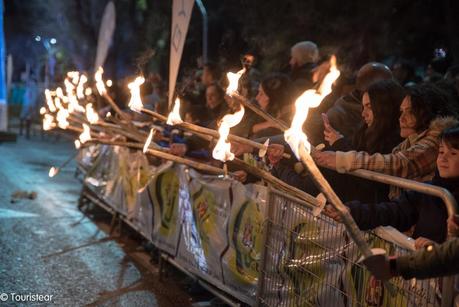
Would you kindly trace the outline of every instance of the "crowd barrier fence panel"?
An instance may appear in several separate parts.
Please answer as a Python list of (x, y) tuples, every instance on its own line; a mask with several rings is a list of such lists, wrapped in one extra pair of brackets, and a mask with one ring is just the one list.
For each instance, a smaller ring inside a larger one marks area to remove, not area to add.
[[(361, 265), (357, 262), (361, 255), (354, 242), (347, 236), (343, 225), (322, 214), (315, 216), (313, 206), (272, 189), (269, 194), (268, 218), (265, 227), (265, 247), (260, 265), (260, 274), (257, 297), (257, 305), (262, 306), (438, 306), (442, 304), (441, 279), (413, 280), (404, 280), (400, 277), (390, 280), (394, 290), (392, 294)], [(391, 255), (400, 255), (408, 253), (409, 251), (379, 237), (371, 232), (366, 232), (366, 238), (372, 247), (384, 248)]]

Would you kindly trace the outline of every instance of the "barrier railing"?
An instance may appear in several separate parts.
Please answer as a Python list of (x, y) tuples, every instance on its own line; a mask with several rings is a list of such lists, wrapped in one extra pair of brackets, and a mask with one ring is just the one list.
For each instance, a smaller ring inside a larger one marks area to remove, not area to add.
[[(405, 281), (400, 278), (391, 280), (395, 293), (389, 293), (380, 282), (371, 277), (370, 273), (357, 263), (360, 253), (342, 225), (323, 215), (314, 211), (314, 206), (274, 190), (270, 191), (268, 199), (264, 196), (262, 201), (256, 196), (256, 205), (239, 201), (237, 207), (233, 203), (234, 195), (241, 195), (232, 187), (233, 197), (226, 200), (237, 210), (221, 209), (210, 201), (211, 189), (198, 197), (199, 191), (197, 184), (193, 189), (182, 195), (196, 193), (196, 200), (202, 201), (198, 210), (203, 210), (211, 205), (216, 207), (210, 211), (216, 218), (223, 219), (222, 213), (227, 214), (226, 220), (219, 220), (220, 226), (231, 222), (227, 234), (219, 237), (228, 239), (229, 249), (224, 249), (222, 253), (225, 257), (207, 259), (209, 265), (220, 260), (224, 278), (213, 278), (205, 281), (231, 296), (252, 305), (255, 299), (259, 306), (438, 306), (451, 306), (453, 294), (452, 278), (445, 278), (440, 284), (439, 279)], [(137, 195), (163, 197), (163, 202), (147, 197), (134, 202), (130, 212), (139, 212), (129, 218), (123, 214), (118, 215), (153, 242), (166, 233), (159, 230), (153, 231), (153, 226), (159, 225), (164, 201), (178, 201), (174, 198), (168, 198), (152, 186), (152, 192), (147, 189)], [(445, 202), (450, 216), (456, 212), (456, 201), (446, 189), (369, 171), (360, 170), (350, 173), (356, 176), (405, 188), (440, 197)], [(381, 247), (387, 250), (389, 255), (407, 253), (407, 250), (372, 233), (367, 233), (366, 238), (373, 247)], [(110, 167), (110, 163), (100, 163), (107, 160), (106, 153), (110, 158), (111, 149), (103, 147), (95, 156), (100, 158), (98, 162), (88, 162), (88, 166), (99, 163), (100, 171), (92, 173), (93, 179), (114, 179), (110, 172), (102, 171)], [(117, 212), (125, 213), (125, 199), (112, 197), (106, 193), (102, 193), (101, 200)], [(194, 199), (187, 207), (169, 207), (189, 210), (190, 221), (193, 225), (198, 221), (195, 215), (201, 211), (191, 210), (196, 203)], [(187, 272), (202, 277), (208, 270), (189, 270), (189, 263), (177, 258)], [(163, 178), (174, 192), (174, 176), (170, 174)], [(93, 192), (98, 193), (105, 191), (96, 184)], [(178, 246), (180, 241), (175, 242), (173, 250), (183, 252)], [(150, 211), (140, 210), (145, 203)], [(203, 244), (213, 244), (221, 240), (217, 239)], [(213, 245), (208, 245), (207, 252), (215, 249)], [(253, 288), (253, 294), (247, 290), (248, 284)], [(146, 217), (142, 220), (137, 219), (137, 215)], [(173, 218), (183, 214), (171, 214)], [(185, 222), (177, 220), (177, 226)], [(200, 226), (194, 230), (199, 231), (204, 226)], [(88, 176), (84, 183), (90, 183)], [(169, 231), (170, 238), (176, 238)], [(111, 164), (117, 164), (116, 158)], [(83, 173), (89, 170), (81, 168)], [(263, 234), (264, 239), (256, 234)], [(228, 252), (235, 252), (234, 257)], [(231, 285), (230, 292), (226, 285)], [(254, 213), (261, 215), (255, 217)]]
[(448, 216), (450, 217), (457, 213), (457, 204), (455, 199), (449, 191), (443, 188), (436, 186), (428, 184), (422, 183), (407, 179), (388, 175), (380, 173), (367, 170), (360, 169), (347, 173), (354, 176), (382, 183), (399, 187), (399, 188), (417, 191), (421, 193), (430, 195), (438, 197), (442, 199), (446, 207), (448, 212)]
[[(458, 209), (457, 204), (455, 199), (449, 191), (443, 188), (402, 178), (392, 176), (367, 170), (356, 170), (348, 173), (352, 175), (374, 181), (396, 186), (402, 188), (416, 191), (441, 198), (446, 206), (448, 212), (448, 216), (451, 217), (458, 213)], [(452, 306), (454, 297), (454, 277), (444, 277), (443, 282), (442, 307)]]
[[(375, 280), (363, 266), (357, 263), (360, 254), (354, 243), (348, 238), (342, 225), (323, 215), (314, 215), (313, 206), (271, 189), (269, 197), (269, 208), (265, 231), (266, 238), (264, 250), (260, 266), (260, 274), (257, 297), (257, 305), (262, 306), (437, 306), (444, 305), (444, 301), (452, 290), (451, 285), (447, 292), (444, 282), (441, 288), (439, 279), (417, 280), (406, 280), (395, 278), (390, 281), (395, 291), (389, 293), (380, 281)], [(384, 248), (391, 255), (407, 254), (409, 251), (377, 236), (369, 231), (365, 236), (372, 247)]]

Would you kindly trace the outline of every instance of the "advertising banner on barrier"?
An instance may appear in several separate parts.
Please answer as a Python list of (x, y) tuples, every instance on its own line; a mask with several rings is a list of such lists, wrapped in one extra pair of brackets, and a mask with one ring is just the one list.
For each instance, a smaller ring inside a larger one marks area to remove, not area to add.
[(221, 178), (207, 176), (205, 177), (190, 169), (188, 173), (189, 182), (188, 187), (188, 202), (183, 202), (180, 210), (183, 218), (181, 236), (178, 253), (175, 259), (185, 267), (200, 275), (204, 275), (219, 282), (223, 282), (223, 278), (221, 262), (221, 257), (228, 248), (227, 231), (228, 220), (231, 207), (231, 190), (232, 180)]
[(167, 163), (159, 168), (154, 175), (153, 179), (148, 186), (147, 191), (153, 207), (152, 234), (152, 242), (160, 249), (173, 256), (176, 255), (182, 219), (178, 208), (183, 206), (181, 202), (187, 202), (188, 189), (185, 174), (181, 165), (174, 165), (171, 163)]
[(270, 219), (275, 226), (271, 228), (269, 235), (272, 241), (270, 252), (265, 254), (266, 261), (269, 265), (265, 268), (268, 279), (264, 282), (270, 284), (270, 293), (263, 293), (277, 306), (288, 306), (292, 305), (299, 306), (307, 305), (322, 306), (345, 306), (345, 302), (342, 296), (334, 289), (341, 289), (341, 275), (347, 265), (340, 255), (345, 249), (348, 242), (345, 238), (345, 230), (343, 226), (323, 219), (314, 217), (310, 209), (295, 203), (287, 199), (279, 197), (271, 197), (270, 202), (272, 213)]
[(225, 284), (234, 291), (252, 300), (256, 297), (261, 256), (264, 248), (264, 226), (267, 216), (267, 187), (253, 184), (245, 185), (235, 181), (232, 190), (233, 202), (229, 216), (227, 232), (229, 240), (229, 247), (222, 260), (223, 271)]
[[(283, 306), (301, 306), (310, 304), (316, 306), (352, 306), (357, 303), (372, 306), (391, 306), (396, 303), (402, 306), (437, 305), (438, 280), (413, 281), (392, 280), (396, 293), (390, 293), (361, 266), (355, 263), (361, 255), (355, 245), (347, 236), (344, 226), (322, 215), (314, 216), (311, 209), (277, 193), (268, 198), (267, 187), (253, 184), (244, 185), (230, 178), (203, 175), (182, 165), (166, 162), (158, 166), (151, 166), (143, 154), (120, 147), (96, 146), (87, 148), (79, 157), (79, 163), (87, 170), (85, 184), (101, 196), (108, 205), (125, 216), (133, 226), (161, 250), (172, 256), (184, 269), (249, 304), (255, 304), (260, 275), (264, 277), (262, 295), (268, 305)], [(373, 234), (368, 234), (370, 244), (374, 247), (383, 247), (391, 254), (402, 254), (404, 250)], [(268, 202), (270, 207), (270, 215), (268, 218)], [(265, 259), (261, 264), (263, 252)], [(268, 220), (270, 225), (266, 231)]]
[[(370, 272), (360, 265), (356, 264), (361, 255), (353, 243), (352, 248), (348, 249), (347, 254), (349, 254), (350, 260), (343, 276), (343, 283), (345, 286), (345, 290), (353, 300), (367, 306), (431, 306), (440, 306), (436, 291), (438, 284), (437, 279), (429, 280), (418, 280), (414, 279), (406, 281), (399, 277), (391, 280), (390, 282), (393, 286), (393, 292), (389, 291), (380, 280), (375, 279)], [(371, 235), (368, 240), (371, 247), (384, 248), (390, 256), (396, 254), (398, 255), (406, 253), (406, 251), (383, 239), (373, 235)]]

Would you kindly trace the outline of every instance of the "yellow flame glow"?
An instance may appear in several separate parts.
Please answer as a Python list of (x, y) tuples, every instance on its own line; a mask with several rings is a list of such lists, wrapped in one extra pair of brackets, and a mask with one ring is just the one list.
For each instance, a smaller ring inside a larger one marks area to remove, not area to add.
[(217, 143), (212, 153), (213, 158), (224, 162), (233, 160), (235, 156), (230, 150), (232, 145), (226, 140), (229, 134), (231, 128), (237, 125), (242, 119), (244, 115), (245, 111), (244, 107), (241, 104), (240, 110), (233, 114), (228, 114), (223, 117), (218, 130), (219, 132), (219, 138)]
[(98, 122), (99, 121), (99, 117), (97, 113), (94, 111), (92, 103), (88, 103), (86, 106), (86, 116), (88, 121), (92, 124), (94, 124)]
[(99, 67), (95, 74), (96, 86), (98, 91), (100, 95), (104, 95), (106, 93), (106, 89), (102, 77), (104, 71), (102, 67)]
[(77, 96), (79, 99), (83, 99), (85, 98), (84, 91), (84, 85), (87, 81), (88, 80), (86, 76), (83, 74), (82, 74), (79, 81), (77, 88)]
[(62, 102), (67, 103), (68, 103), (68, 98), (65, 96), (61, 87), (58, 87), (56, 90), (56, 94)]
[(93, 93), (91, 88), (87, 87), (89, 88), (86, 88), (84, 94), (87, 96), (93, 95), (91, 94)]
[(77, 71), (72, 71), (67, 73), (67, 77), (72, 79), (72, 83), (75, 85), (77, 85), (79, 81), (79, 74), (81, 74)]
[(62, 106), (60, 98), (57, 96), (55, 97), (54, 98), (54, 104), (57, 108), (59, 110), (63, 109), (65, 107)]
[(47, 112), (45, 107), (41, 107), (40, 110), (40, 114), (43, 115)]
[(154, 135), (155, 131), (155, 129), (153, 128), (151, 128), (150, 132), (147, 138), (143, 148), (143, 153), (146, 153), (150, 145)]
[(75, 94), (75, 85), (66, 78), (64, 82), (66, 89), (67, 96), (69, 101), (68, 108), (69, 113), (73, 113), (75, 111), (82, 112), (82, 114), (85, 110), (78, 102), (78, 100)]
[(74, 143), (76, 149), (79, 149), (81, 146), (81, 144), (79, 140), (75, 140)]
[(303, 124), (307, 117), (309, 108), (318, 107), (322, 101), (324, 97), (331, 93), (333, 84), (340, 74), (340, 72), (336, 66), (336, 59), (333, 55), (330, 60), (331, 67), (329, 72), (323, 80), (317, 91), (313, 89), (305, 91), (302, 95), (298, 97), (295, 103), (296, 112), (292, 121), (290, 128), (284, 132), (284, 137), (287, 142), (298, 159), (300, 159), (299, 150), (300, 146), (304, 146), (307, 152), (310, 153), (310, 145), (303, 131)]
[(91, 139), (90, 128), (87, 124), (83, 124), (83, 132), (80, 134), (79, 139), (80, 143), (83, 144)]
[(107, 88), (108, 87), (112, 87), (113, 83), (113, 81), (109, 79), (106, 81)]
[(58, 111), (56, 118), (58, 122), (58, 127), (62, 129), (66, 129), (69, 125), (69, 123), (67, 120), (69, 113), (66, 109), (62, 108)]
[(45, 92), (46, 101), (48, 106), (48, 108), (50, 111), (51, 112), (55, 112), (57, 110), (54, 104), (52, 96), (53, 96), (51, 91), (48, 89), (46, 89)]
[[(219, 132), (219, 138), (215, 147), (212, 153), (213, 158), (219, 160), (223, 162), (234, 159), (234, 155), (231, 151), (231, 144), (227, 140), (229, 133), (231, 128), (237, 125), (242, 119), (244, 115), (245, 111), (244, 107), (240, 104), (240, 110), (233, 114), (229, 114), (225, 115), (222, 119), (218, 130)], [(245, 71), (245, 68), (244, 68), (236, 73), (228, 72), (227, 76), (229, 83), (226, 92), (230, 96), (237, 93), (239, 79)]]
[(54, 117), (52, 115), (48, 114), (44, 114), (43, 123), (43, 130), (47, 131), (52, 129), (56, 127), (56, 124), (54, 122)]
[(228, 72), (227, 74), (227, 78), (229, 82), (229, 84), (226, 90), (226, 93), (231, 96), (233, 94), (237, 92), (238, 88), (238, 83), (240, 78), (245, 71), (245, 68), (244, 68), (236, 73)]
[(180, 99), (177, 97), (175, 100), (174, 106), (172, 111), (170, 112), (168, 116), (167, 123), (169, 125), (174, 125), (182, 123), (184, 121), (181, 119), (180, 112)]
[(142, 77), (137, 77), (134, 81), (128, 84), (128, 88), (129, 88), (131, 93), (131, 97), (130, 101), (128, 105), (132, 111), (140, 112), (143, 107), (143, 104), (141, 98), (140, 91), (140, 87), (145, 81), (146, 80)]

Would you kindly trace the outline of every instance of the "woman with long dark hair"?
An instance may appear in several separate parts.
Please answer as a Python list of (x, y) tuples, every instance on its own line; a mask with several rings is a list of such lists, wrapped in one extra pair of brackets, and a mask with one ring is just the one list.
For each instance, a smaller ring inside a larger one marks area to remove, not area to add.
[[(405, 95), (404, 89), (394, 80), (384, 80), (375, 83), (369, 87), (362, 97), (362, 113), (363, 123), (354, 136), (351, 141), (332, 128), (325, 118), (325, 140), (329, 142), (332, 151), (348, 151), (352, 150), (386, 154), (391, 152), (393, 148), (401, 142), (399, 120), (398, 122), (400, 105)], [(387, 185), (379, 184), (355, 177), (351, 177), (328, 170), (323, 171), (340, 197), (345, 200), (356, 199), (367, 201), (382, 201), (388, 199), (389, 189)]]
[(365, 151), (372, 153), (376, 152), (385, 153), (389, 153), (397, 145), (401, 142), (399, 122), (400, 105), (405, 95), (404, 90), (395, 80), (384, 80), (373, 84), (369, 87), (368, 91), (363, 94), (362, 101), (362, 117), (364, 122), (350, 141), (335, 130), (326, 122), (324, 134), (325, 140), (329, 142), (332, 150), (337, 151), (346, 151), (350, 150)]
[[(438, 152), (439, 142), (439, 135), (443, 129), (453, 126), (458, 122), (452, 109), (447, 95), (433, 84), (421, 84), (408, 89), (407, 93), (400, 106), (401, 114), (399, 118), (400, 128), (400, 135), (404, 140), (389, 153), (371, 152), (362, 150), (340, 151), (334, 152), (330, 151), (318, 152), (312, 156), (318, 165), (334, 169), (342, 173), (358, 169), (365, 169), (422, 182), (431, 180), (434, 174), (436, 157)], [(391, 187), (389, 198), (394, 199), (400, 195), (400, 188)]]

